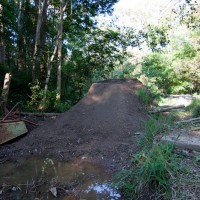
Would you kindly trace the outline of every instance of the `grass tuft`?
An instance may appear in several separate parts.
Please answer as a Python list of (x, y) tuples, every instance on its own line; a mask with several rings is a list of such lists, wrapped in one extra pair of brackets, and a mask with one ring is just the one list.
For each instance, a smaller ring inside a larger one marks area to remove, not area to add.
[(171, 187), (170, 189), (171, 181), (171, 175), (175, 176), (177, 167), (177, 159), (172, 152), (175, 146), (167, 144), (154, 144), (151, 149), (142, 151), (139, 153), (133, 156), (132, 160), (132, 166), (129, 170), (125, 170), (120, 173), (116, 178), (117, 183), (117, 187), (120, 188), (126, 199), (135, 199), (140, 197), (144, 192), (150, 194), (148, 195), (153, 195), (152, 198), (155, 199), (159, 196), (165, 196), (166, 199), (171, 199)]
[(146, 106), (150, 105), (150, 104), (152, 101), (153, 100), (151, 95), (147, 90), (143, 89), (137, 89), (139, 90), (135, 90), (137, 91), (135, 92), (137, 96), (138, 96), (140, 101)]
[(170, 129), (174, 124), (174, 116), (169, 115), (169, 116), (158, 115), (149, 119), (145, 125), (145, 133), (140, 142), (142, 149), (141, 151), (133, 156), (131, 160), (131, 166), (128, 170), (124, 170), (117, 174), (115, 180), (115, 184), (121, 191), (125, 199), (136, 199), (141, 198), (145, 199), (144, 194), (152, 195), (150, 199), (164, 198), (165, 199), (171, 199), (172, 195), (171, 189), (171, 185), (172, 177), (175, 177), (177, 172), (177, 162), (178, 158), (173, 153), (174, 145), (170, 144), (157, 144), (155, 140), (155, 136), (159, 133), (163, 133)]
[(186, 111), (192, 112), (191, 113), (192, 117), (200, 117), (200, 99), (194, 99), (190, 105), (186, 107)]

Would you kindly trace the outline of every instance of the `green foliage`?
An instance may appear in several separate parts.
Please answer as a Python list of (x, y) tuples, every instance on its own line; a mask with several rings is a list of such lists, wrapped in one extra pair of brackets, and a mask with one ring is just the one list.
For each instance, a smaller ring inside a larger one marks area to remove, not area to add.
[(179, 49), (176, 53), (175, 51), (175, 55), (174, 55), (176, 59), (194, 59), (192, 58), (196, 57), (197, 53), (197, 51), (192, 44), (187, 43), (189, 42), (184, 42), (181, 49), (180, 50), (180, 46)]
[[(114, 69), (110, 74), (110, 78), (135, 78), (133, 74), (133, 73), (136, 68), (136, 66), (131, 63), (127, 60), (126, 59), (128, 58), (125, 58), (123, 62), (123, 64), (118, 64), (118, 65), (116, 64)], [(127, 56), (130, 57), (130, 55)]]
[(52, 111), (54, 107), (54, 105), (56, 101), (56, 91), (47, 91), (45, 101), (44, 100), (45, 93), (43, 89), (41, 89), (41, 85), (37, 80), (37, 82), (36, 84), (31, 86), (30, 88), (31, 90), (31, 94), (30, 99), (31, 100), (27, 101), (27, 109), (33, 111), (42, 110), (40, 111), (45, 111), (50, 109)]
[(67, 101), (68, 102), (58, 102), (56, 99), (56, 91), (47, 91), (45, 94), (45, 92), (42, 88), (41, 90), (41, 85), (37, 80), (37, 82), (36, 84), (31, 86), (30, 88), (31, 90), (31, 94), (30, 99), (28, 102), (27, 100), (27, 104), (25, 108), (32, 111), (38, 111), (36, 110), (43, 111), (49, 111), (63, 112), (67, 110), (72, 106), (71, 102)]
[(143, 89), (139, 89), (135, 91), (136, 95), (138, 95), (140, 101), (146, 106), (148, 106), (152, 101), (153, 100), (151, 95), (150, 92), (146, 91), (148, 90)]
[(154, 91), (154, 93), (167, 94), (171, 93), (172, 89), (176, 83), (176, 74), (174, 71), (170, 60), (166, 59), (162, 54), (157, 53), (153, 53), (144, 58), (143, 62), (141, 63), (142, 67), (142, 71), (140, 75), (142, 75), (146, 76), (147, 80), (147, 84), (146, 85), (151, 88), (152, 91)]
[[(47, 101), (41, 103), (47, 109), (51, 108), (64, 111), (66, 107), (70, 107), (64, 102), (71, 101), (70, 105), (76, 103), (84, 94), (91, 83), (94, 76), (96, 75), (100, 78), (106, 77), (112, 70), (116, 63), (122, 62), (126, 52), (126, 47), (128, 43), (127, 37), (117, 29), (107, 28), (101, 29), (97, 27), (95, 16), (100, 14), (111, 13), (114, 7), (112, 7), (118, 0), (111, 0), (89, 1), (82, 0), (68, 3), (64, 15), (66, 16), (63, 21), (63, 42), (62, 55), (66, 55), (62, 57), (62, 102), (54, 105), (55, 99), (57, 65), (56, 61), (52, 63), (52, 71), (49, 84), (49, 90), (46, 95), (48, 96)], [(28, 101), (24, 96), (30, 95), (31, 99), (28, 103), (29, 109), (38, 110), (40, 102), (44, 95), (44, 86), (48, 61), (51, 56), (56, 43), (59, 17), (59, 1), (50, 1), (46, 14), (44, 9), (41, 31), (40, 43), (37, 54), (36, 65), (36, 78), (39, 80), (40, 86), (36, 85), (29, 88), (31, 80), (31, 75), (35, 37), (38, 14), (38, 10), (37, 1), (22, 1), (22, 7), (19, 11), (19, 3), (13, 0), (2, 0), (1, 3), (2, 8), (0, 12), (0, 22), (1, 30), (0, 39), (5, 45), (5, 51), (6, 55), (5, 66), (6, 70), (11, 71), (16, 84), (20, 87), (10, 91), (12, 99), (16, 96), (23, 98), (23, 102)], [(21, 10), (21, 21), (18, 20), (19, 14)], [(3, 82), (3, 77), (0, 76), (0, 82)], [(123, 47), (123, 52), (119, 49)], [(25, 79), (29, 80), (23, 83)]]
[(131, 160), (132, 164), (130, 168), (126, 170), (122, 170), (115, 178), (115, 185), (119, 188), (126, 199), (135, 199), (142, 198), (143, 193), (147, 194), (152, 196), (152, 198), (156, 199), (162, 196), (165, 199), (171, 199), (171, 175), (175, 176), (177, 172), (177, 157), (173, 153), (174, 145), (166, 144), (157, 144), (155, 141), (155, 136), (159, 133), (163, 133), (170, 129), (174, 124), (174, 115), (165, 116), (159, 115), (149, 119), (145, 125), (145, 133), (139, 142), (142, 148), (142, 149), (139, 153), (135, 154)]
[(196, 156), (195, 159), (196, 162), (200, 162), (200, 156)]
[(199, 93), (200, 83), (200, 70), (199, 66), (200, 56), (198, 49), (199, 44), (193, 44), (193, 40), (197, 41), (199, 35), (193, 34), (188, 42), (184, 41), (186, 40), (180, 38), (176, 41), (171, 40), (174, 42), (171, 48), (173, 48), (172, 50), (169, 48), (162, 52), (164, 53), (152, 53), (146, 56), (141, 63), (142, 67), (142, 71), (136, 75), (141, 78), (140, 79), (154, 94), (158, 94), (162, 95), (174, 93), (175, 94), (185, 93), (186, 94)]
[(180, 21), (181, 24), (183, 24), (187, 25), (187, 27), (194, 30), (200, 28), (199, 22), (200, 18), (199, 16), (200, 6), (198, 1), (186, 0), (182, 6), (181, 5), (178, 14), (177, 12), (177, 17)]
[(69, 102), (57, 102), (57, 100), (54, 104), (55, 111), (61, 113), (65, 111), (70, 109), (71, 105)]
[(190, 105), (186, 107), (186, 111), (190, 111), (192, 113), (192, 117), (200, 117), (200, 99), (194, 99)]
[(143, 195), (141, 193), (149, 193), (155, 199), (163, 196), (167, 199), (171, 199), (171, 191), (170, 189), (171, 181), (170, 177), (173, 173), (173, 177), (176, 173), (177, 165), (177, 158), (173, 154), (174, 145), (155, 144), (151, 149), (145, 150), (133, 156), (132, 161), (132, 165), (131, 169), (122, 171), (116, 178), (117, 186), (121, 190), (124, 195), (125, 199), (136, 199)]
[(150, 118), (145, 124), (145, 133), (139, 141), (140, 146), (144, 148), (150, 148), (153, 144), (155, 136), (160, 133), (165, 133), (168, 129), (169, 131), (170, 127), (174, 126), (174, 122), (176, 118), (176, 116), (172, 114), (166, 116), (162, 115), (158, 115)]
[(148, 47), (154, 52), (158, 52), (159, 51), (169, 43), (169, 39), (167, 35), (167, 32), (168, 28), (163, 26), (163, 27), (148, 25), (147, 27), (146, 38)]

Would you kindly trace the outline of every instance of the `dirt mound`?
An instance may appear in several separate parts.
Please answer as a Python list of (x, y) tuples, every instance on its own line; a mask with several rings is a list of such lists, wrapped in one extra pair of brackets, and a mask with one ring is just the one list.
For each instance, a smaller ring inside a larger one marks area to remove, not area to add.
[(84, 159), (89, 159), (106, 164), (115, 166), (124, 165), (130, 158), (130, 154), (134, 153), (137, 149), (137, 140), (133, 137), (135, 132), (140, 131), (144, 126), (144, 122), (147, 118), (147, 114), (143, 106), (139, 101), (137, 96), (134, 94), (134, 90), (142, 87), (141, 83), (135, 80), (109, 80), (95, 83), (90, 88), (88, 93), (84, 98), (68, 111), (60, 115), (57, 119), (46, 122), (44, 125), (36, 129), (14, 142), (0, 147), (0, 157), (13, 156), (25, 156), (33, 154), (43, 154), (47, 156), (53, 155), (55, 157), (61, 158), (65, 160), (71, 160), (79, 158)]

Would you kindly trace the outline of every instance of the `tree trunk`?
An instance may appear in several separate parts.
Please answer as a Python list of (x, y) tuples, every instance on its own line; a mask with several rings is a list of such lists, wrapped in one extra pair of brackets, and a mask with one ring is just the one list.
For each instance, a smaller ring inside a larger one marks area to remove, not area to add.
[(0, 64), (4, 64), (5, 62), (5, 49), (3, 37), (1, 35), (2, 35), (0, 30), (0, 63)]
[(6, 73), (4, 81), (4, 83), (1, 96), (1, 105), (3, 105), (3, 107), (6, 107), (8, 97), (10, 85), (11, 79), (11, 74), (10, 73)]
[[(53, 54), (52, 55), (49, 61), (48, 60), (47, 70), (47, 74), (46, 78), (44, 91), (45, 93), (45, 95), (48, 90), (49, 81), (51, 73), (52, 67), (52, 63), (56, 54), (58, 46), (58, 40), (57, 38), (56, 44), (54, 48)], [(46, 98), (46, 94), (45, 97), (43, 98)]]
[(62, 42), (63, 26), (63, 17), (64, 11), (66, 7), (66, 3), (65, 5), (64, 0), (60, 0), (60, 16), (59, 20), (58, 37), (58, 60), (57, 77), (57, 91), (56, 100), (59, 101), (60, 101), (61, 95), (61, 76), (62, 60)]
[(24, 0), (20, 0), (19, 2), (19, 6), (18, 21), (18, 51), (17, 60), (18, 70), (22, 70), (24, 64), (23, 59), (24, 55), (23, 54), (24, 43), (22, 31), (23, 31), (23, 19), (22, 21), (23, 16), (22, 18), (23, 10)]
[(45, 83), (46, 73), (46, 56), (45, 51), (46, 37), (47, 15), (47, 11), (49, 3), (49, 1), (48, 0), (44, 2), (44, 6), (42, 14), (42, 19), (41, 36), (41, 53), (40, 70), (40, 81), (41, 79), (42, 87), (43, 87)]
[(43, 0), (39, 0), (38, 9), (38, 17), (37, 21), (36, 34), (35, 43), (33, 57), (32, 75), (32, 80), (33, 84), (35, 83), (36, 79), (36, 68), (38, 53), (38, 47), (40, 43), (40, 33), (42, 21), (42, 16), (44, 5), (45, 5), (47, 0), (44, 0), (44, 2), (41, 1)]
[(1, 19), (2, 19), (3, 12), (3, 8), (1, 4), (0, 5), (0, 64), (4, 64), (5, 62), (5, 49), (3, 37), (2, 34), (3, 36), (3, 23)]
[[(61, 7), (60, 14), (60, 18), (58, 28), (58, 33), (56, 43), (54, 49), (54, 50), (49, 61), (48, 60), (47, 70), (47, 74), (45, 83), (44, 92), (44, 97), (42, 103), (42, 105), (44, 101), (45, 103), (46, 98), (46, 94), (48, 90), (49, 82), (51, 74), (52, 67), (52, 63), (54, 59), (58, 49), (58, 45), (59, 46), (59, 50), (60, 52), (58, 58), (58, 63), (60, 64), (60, 68), (58, 68), (59, 73), (59, 77), (58, 75), (56, 76), (60, 78), (59, 79), (60, 82), (61, 80), (61, 60), (62, 40), (62, 30), (63, 14), (66, 7), (66, 3), (63, 7), (63, 0), (61, 0), (61, 2), (60, 9)], [(61, 88), (61, 84), (59, 81), (59, 87)], [(62, 89), (58, 90), (61, 91), (61, 90)], [(59, 100), (58, 97), (57, 100)]]
[(48, 89), (50, 77), (51, 76), (52, 64), (52, 63), (56, 54), (58, 46), (58, 38), (56, 41), (56, 46), (55, 44), (54, 50), (50, 59), (48, 62), (47, 67), (47, 74), (45, 82), (44, 93), (44, 95), (39, 107), (40, 110), (44, 110), (46, 107), (46, 97)]

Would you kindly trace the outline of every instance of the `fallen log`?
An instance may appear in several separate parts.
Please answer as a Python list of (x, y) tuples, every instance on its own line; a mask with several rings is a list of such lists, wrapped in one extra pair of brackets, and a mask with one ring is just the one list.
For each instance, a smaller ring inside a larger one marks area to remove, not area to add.
[(200, 123), (200, 117), (196, 118), (192, 118), (190, 119), (177, 122), (176, 124), (187, 123)]
[(21, 115), (26, 116), (32, 116), (45, 117), (51, 117), (60, 115), (62, 113), (33, 113), (25, 112), (21, 112)]
[(172, 106), (161, 108), (160, 108), (156, 110), (149, 111), (149, 113), (154, 114), (154, 113), (167, 112), (171, 110), (183, 108), (185, 108), (185, 105), (180, 105), (176, 106)]

